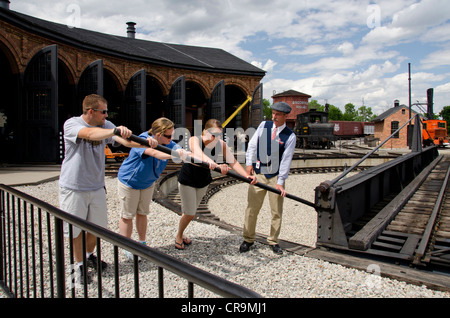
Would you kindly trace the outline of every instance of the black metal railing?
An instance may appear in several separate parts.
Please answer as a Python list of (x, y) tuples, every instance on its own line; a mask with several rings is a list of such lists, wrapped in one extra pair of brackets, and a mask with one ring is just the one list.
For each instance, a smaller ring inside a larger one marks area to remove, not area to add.
[[(217, 295), (224, 297), (245, 297), (260, 298), (260, 295), (244, 287), (231, 282), (147, 246), (69, 214), (43, 201), (5, 185), (0, 185), (0, 286), (10, 297), (41, 298), (90, 297), (93, 293), (87, 279), (86, 273), (79, 282), (74, 282), (73, 250), (71, 228), (75, 226), (82, 229), (83, 239), (86, 231), (97, 237), (96, 255), (100, 261), (102, 257), (101, 252), (110, 245), (113, 250), (113, 277), (104, 278), (98, 261), (96, 292), (93, 297), (103, 298), (105, 289), (108, 293), (107, 297), (121, 297), (121, 290), (134, 290), (134, 297), (164, 297), (164, 277), (167, 270), (187, 281), (187, 297), (194, 298), (194, 285), (197, 285)], [(157, 292), (150, 293), (139, 283), (139, 257), (143, 260), (151, 262), (156, 266), (157, 278)], [(134, 255), (132, 283), (128, 279), (124, 282), (120, 280), (119, 248), (126, 249)], [(69, 239), (63, 237), (63, 222), (69, 223)], [(109, 279), (108, 288), (105, 288), (104, 279)], [(83, 265), (88, 262), (84, 258)], [(109, 289), (112, 284), (113, 290)]]

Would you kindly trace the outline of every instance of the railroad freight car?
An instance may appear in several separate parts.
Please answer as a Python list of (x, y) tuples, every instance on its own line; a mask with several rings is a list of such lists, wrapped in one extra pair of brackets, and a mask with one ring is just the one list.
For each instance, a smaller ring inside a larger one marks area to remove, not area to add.
[(334, 134), (337, 138), (342, 139), (349, 139), (359, 137), (364, 137), (370, 135), (374, 135), (374, 124), (367, 122), (345, 121), (332, 121), (334, 124)]
[(358, 137), (363, 135), (364, 131), (364, 130), (363, 126), (361, 122), (347, 121), (333, 121), (334, 127), (334, 135), (341, 139), (344, 139)]
[(364, 132), (364, 136), (368, 136), (376, 134), (375, 133), (375, 124), (370, 122), (363, 122)]
[(296, 124), (293, 131), (296, 133), (297, 139), (296, 147), (301, 148), (330, 148), (336, 139), (333, 133), (334, 124), (328, 122), (328, 112), (317, 111), (315, 110), (310, 110), (310, 111), (297, 115)]

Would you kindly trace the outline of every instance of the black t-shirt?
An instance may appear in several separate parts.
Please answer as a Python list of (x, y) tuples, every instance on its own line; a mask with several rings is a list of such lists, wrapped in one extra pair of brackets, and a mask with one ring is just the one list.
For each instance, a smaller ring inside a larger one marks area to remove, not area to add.
[[(197, 188), (202, 188), (210, 184), (212, 180), (210, 169), (202, 167), (202, 166), (189, 163), (183, 163), (183, 164), (178, 177), (178, 182), (181, 184)], [(207, 148), (205, 151), (205, 144), (201, 138), (202, 143), (201, 148), (205, 155), (214, 160), (216, 157), (216, 153), (215, 148)], [(217, 144), (220, 145), (220, 142)]]

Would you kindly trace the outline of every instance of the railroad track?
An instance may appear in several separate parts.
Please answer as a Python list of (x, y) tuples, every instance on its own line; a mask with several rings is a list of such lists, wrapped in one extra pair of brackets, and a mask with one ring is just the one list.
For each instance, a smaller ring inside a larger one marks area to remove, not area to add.
[[(367, 250), (362, 252), (372, 255), (382, 256), (420, 267), (443, 267), (448, 271), (450, 267), (450, 200), (449, 187), (450, 159), (449, 155), (442, 158), (426, 177), (419, 187), (412, 193), (404, 197), (399, 203), (402, 207), (387, 225)], [(372, 209), (371, 213), (354, 223), (355, 231), (361, 228), (374, 217), (389, 202), (396, 199), (392, 196), (387, 198), (377, 206)]]
[(409, 261), (418, 266), (443, 266), (450, 269), (450, 197), (449, 188), (450, 156), (444, 156), (406, 203), (385, 229), (372, 244), (368, 252), (378, 255), (383, 255)]
[[(385, 256), (396, 259), (409, 261), (413, 260), (415, 264), (440, 263), (450, 267), (450, 260), (446, 260), (450, 254), (450, 208), (449, 195), (443, 196), (444, 200), (442, 207), (443, 213), (438, 213), (430, 220), (431, 214), (439, 192), (438, 189), (444, 181), (445, 174), (444, 170), (449, 166), (449, 157), (445, 157), (438, 166), (411, 198), (403, 208), (372, 244), (366, 253), (378, 256)], [(218, 175), (213, 180), (197, 211), (196, 219), (203, 222), (212, 223), (221, 227), (229, 229), (234, 227), (222, 221), (211, 212), (208, 206), (208, 200), (222, 188), (241, 182), (231, 177)], [(181, 199), (176, 187), (170, 192), (163, 195), (159, 190), (161, 184), (169, 179), (176, 177), (181, 165), (169, 162), (166, 169), (158, 181), (157, 189), (154, 195), (154, 200), (176, 213), (181, 214)], [(309, 167), (305, 168), (292, 168), (290, 174), (315, 173), (329, 173), (342, 172), (346, 167)], [(364, 215), (366, 219), (359, 220), (352, 226), (356, 229), (361, 228), (383, 208), (394, 196), (387, 198), (372, 209), (371, 213)], [(106, 166), (106, 175), (116, 176), (120, 164), (114, 163)], [(419, 243), (424, 242), (423, 235), (428, 237), (429, 244), (423, 253), (416, 253)], [(335, 156), (334, 153), (326, 154), (320, 153), (316, 156), (312, 154), (305, 154), (309, 158), (319, 158)], [(292, 242), (285, 242), (292, 248), (302, 248), (302, 245)], [(431, 230), (426, 228), (429, 223), (437, 224)], [(300, 154), (294, 160), (305, 159)], [(357, 171), (365, 169), (367, 167), (359, 167)], [(342, 152), (338, 156), (343, 156)]]
[[(450, 157), (446, 156), (417, 191), (414, 195), (372, 245), (370, 249), (361, 254), (347, 253), (331, 249), (315, 248), (289, 241), (281, 240), (280, 245), (287, 251), (301, 255), (325, 260), (333, 263), (337, 263), (362, 270), (366, 270), (380, 256), (388, 256), (388, 263), (382, 263), (383, 275), (389, 277), (420, 285), (424, 284), (431, 288), (446, 291), (450, 290), (450, 279), (446, 273), (443, 279), (440, 274), (428, 271), (416, 272), (416, 265), (420, 268), (432, 264), (437, 264), (445, 267), (444, 274), (450, 267), (449, 261), (450, 255), (450, 195), (446, 194), (444, 198), (429, 235), (429, 239), (423, 255), (416, 254), (428, 223), (425, 214), (430, 221), (431, 213), (422, 211), (431, 207), (436, 200), (437, 190), (444, 181), (442, 177), (444, 170), (448, 170)], [(220, 175), (214, 178), (198, 209), (196, 216), (197, 221), (215, 225), (234, 233), (241, 233), (242, 229), (222, 221), (209, 210), (208, 201), (214, 194), (226, 187), (241, 182), (231, 177)], [(159, 191), (155, 191), (154, 200), (175, 213), (181, 214), (181, 201), (177, 188), (166, 195), (162, 196)], [(346, 167), (314, 167), (290, 169), (292, 174), (335, 172), (343, 171)], [(163, 182), (176, 177), (181, 165), (170, 162), (158, 182), (158, 189)], [(116, 176), (120, 164), (112, 164), (107, 166), (107, 175)], [(392, 262), (392, 259), (397, 260), (407, 259), (414, 268), (404, 267), (404, 263)], [(255, 240), (266, 245), (266, 237), (258, 234)], [(392, 198), (386, 198), (386, 202), (381, 203), (380, 210)], [(318, 158), (313, 154), (307, 154), (308, 158)], [(305, 159), (298, 155), (294, 160)], [(418, 208), (419, 202), (424, 209)], [(333, 153), (324, 157), (335, 156)], [(392, 154), (393, 158), (399, 154)], [(361, 166), (360, 170), (366, 168)], [(321, 153), (318, 157), (323, 157)], [(447, 193), (449, 187), (447, 183)], [(376, 209), (372, 212), (376, 214)], [(342, 156), (341, 152), (338, 156)]]
[[(450, 278), (448, 274), (450, 267), (448, 263), (450, 240), (445, 236), (449, 234), (450, 218), (449, 211), (450, 203), (448, 199), (442, 205), (441, 211), (447, 211), (440, 214), (436, 221), (435, 229), (427, 246), (426, 252), (419, 262), (411, 263), (416, 259), (413, 252), (409, 257), (410, 261), (406, 268), (404, 263), (397, 263), (397, 259), (405, 257), (399, 253), (408, 249), (415, 252), (420, 244), (420, 235), (417, 231), (417, 226), (413, 225), (414, 215), (404, 224), (413, 223), (408, 226), (411, 233), (392, 228), (386, 229), (376, 242), (377, 247), (372, 248), (362, 254), (348, 253), (332, 249), (328, 250), (303, 245), (292, 241), (280, 240), (280, 245), (286, 251), (308, 257), (315, 258), (365, 271), (376, 263), (382, 270), (381, 275), (419, 285), (425, 285), (433, 289), (445, 291), (450, 291)], [(196, 216), (197, 221), (218, 226), (233, 233), (242, 233), (241, 228), (222, 221), (209, 210), (208, 201), (214, 194), (228, 186), (241, 182), (228, 176), (217, 176), (212, 182), (198, 209)], [(181, 214), (180, 206), (181, 202), (178, 191), (174, 190), (167, 198), (156, 198), (155, 200), (169, 209)], [(320, 168), (291, 169), (291, 174), (334, 172), (343, 171), (344, 167), (332, 167)], [(391, 257), (379, 259), (379, 256), (387, 251), (374, 250), (383, 244), (385, 249), (387, 244), (394, 245), (395, 241), (398, 245), (394, 250), (388, 251)], [(429, 264), (444, 266), (444, 271), (437, 273), (422, 267)], [(258, 233), (256, 239), (259, 243), (267, 244), (266, 236)], [(435, 170), (432, 174), (431, 179), (440, 178), (442, 173)], [(434, 180), (424, 182), (423, 189), (437, 182)], [(392, 226), (404, 217), (399, 213), (397, 218), (392, 222)], [(433, 188), (427, 191), (435, 192), (436, 184)], [(413, 237), (412, 241), (408, 241), (408, 237)], [(388, 237), (388, 242), (382, 241)]]

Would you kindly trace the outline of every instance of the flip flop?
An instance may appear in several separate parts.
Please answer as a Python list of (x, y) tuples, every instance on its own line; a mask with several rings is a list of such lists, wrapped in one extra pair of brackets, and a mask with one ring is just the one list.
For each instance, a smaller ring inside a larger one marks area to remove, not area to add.
[(190, 245), (192, 242), (192, 240), (186, 237), (183, 237), (183, 241), (184, 245)]
[(178, 243), (175, 239), (175, 248), (179, 250), (184, 250), (185, 248), (185, 246), (183, 242), (182, 243)]

